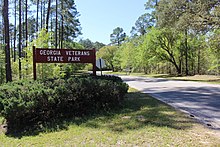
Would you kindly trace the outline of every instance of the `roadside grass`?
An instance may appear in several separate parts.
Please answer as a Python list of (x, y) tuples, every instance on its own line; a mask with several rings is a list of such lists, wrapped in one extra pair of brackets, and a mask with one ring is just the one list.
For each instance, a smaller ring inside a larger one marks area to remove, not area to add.
[(163, 146), (220, 146), (220, 139), (219, 132), (207, 128), (185, 114), (147, 95), (130, 88), (129, 92), (126, 96), (123, 106), (117, 110), (112, 111), (108, 113), (102, 113), (89, 117), (68, 119), (52, 122), (40, 130), (30, 131), (14, 134), (0, 134), (0, 145), (5, 147), (10, 146), (156, 146), (154, 147)]
[(161, 78), (165, 78), (175, 80), (189, 81), (193, 81), (202, 82), (216, 84), (220, 84), (220, 76), (208, 75), (202, 75), (186, 76), (177, 76), (165, 74), (153, 74), (151, 75), (145, 75), (148, 77)]
[(175, 80), (187, 81), (191, 81), (202, 82), (214, 84), (220, 84), (220, 76), (210, 75), (202, 75), (186, 76), (178, 76), (166, 74), (152, 74), (136, 73), (132, 73), (128, 74), (124, 72), (106, 72), (109, 74), (124, 75), (139, 76), (148, 77), (159, 78), (163, 78)]
[(210, 83), (216, 84), (220, 84), (220, 76), (208, 75), (194, 75), (196, 76), (192, 76), (178, 77), (173, 77), (172, 79), (182, 80), (189, 81), (196, 81)]

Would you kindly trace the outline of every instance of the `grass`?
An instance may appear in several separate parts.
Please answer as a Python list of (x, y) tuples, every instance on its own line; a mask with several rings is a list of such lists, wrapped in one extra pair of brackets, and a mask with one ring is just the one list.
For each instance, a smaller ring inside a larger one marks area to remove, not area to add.
[(0, 146), (8, 147), (15, 146), (156, 146), (220, 146), (220, 137), (218, 133), (203, 126), (188, 116), (153, 98), (145, 94), (140, 93), (133, 89), (130, 89), (130, 91), (126, 96), (124, 104), (120, 109), (107, 113), (97, 114), (97, 115), (84, 118), (77, 118), (64, 120), (55, 122), (40, 130), (31, 131), (14, 134), (5, 135), (3, 134), (0, 135)]
[(158, 78), (163, 78), (175, 80), (187, 81), (191, 81), (202, 82), (214, 84), (220, 84), (220, 76), (208, 75), (202, 75), (186, 76), (178, 76), (166, 74), (150, 74), (138, 73), (134, 73), (128, 74), (125, 72), (108, 72), (108, 74), (126, 75), (139, 76), (149, 77)]
[(174, 80), (190, 81), (204, 82), (207, 83), (216, 84), (220, 84), (220, 76), (208, 75), (202, 75), (186, 76), (174, 76), (166, 74), (155, 74), (151, 75), (145, 75), (149, 77), (160, 78), (166, 78)]
[(190, 81), (196, 81), (210, 83), (216, 84), (220, 84), (220, 76), (206, 75), (194, 75), (196, 76), (192, 76), (178, 77), (173, 77), (173, 79), (181, 80)]
[(4, 118), (0, 116), (0, 124), (3, 124), (4, 122)]

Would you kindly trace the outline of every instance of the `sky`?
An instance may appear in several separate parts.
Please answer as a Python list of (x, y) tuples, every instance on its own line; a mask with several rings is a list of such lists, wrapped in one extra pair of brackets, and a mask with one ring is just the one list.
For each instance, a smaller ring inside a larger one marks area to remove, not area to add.
[(89, 39), (93, 42), (97, 41), (105, 44), (109, 44), (110, 42), (110, 35), (116, 27), (120, 27), (124, 29), (124, 32), (128, 35), (130, 35), (130, 32), (132, 27), (135, 23), (139, 16), (147, 12), (146, 11), (144, 5), (146, 2), (146, 0), (75, 0), (77, 10), (80, 14), (79, 20), (81, 24), (82, 30), (83, 35), (80, 36), (80, 38), (85, 39)]

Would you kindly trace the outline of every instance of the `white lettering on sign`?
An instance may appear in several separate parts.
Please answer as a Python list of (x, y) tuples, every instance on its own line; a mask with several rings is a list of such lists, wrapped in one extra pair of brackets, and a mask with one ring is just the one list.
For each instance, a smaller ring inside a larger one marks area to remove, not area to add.
[(71, 56), (75, 56), (73, 55), (80, 56), (78, 55), (83, 56), (89, 56), (90, 54), (90, 52), (88, 51), (66, 51), (66, 55)]
[(47, 59), (47, 61), (55, 62), (59, 61), (63, 62), (63, 56), (48, 56)]
[(54, 55), (61, 55), (61, 52), (58, 50), (40, 50), (40, 55), (45, 55), (49, 56)]
[(68, 56), (74, 55), (74, 51), (66, 51), (66, 55), (70, 55)]
[(72, 62), (73, 61), (80, 61), (80, 57), (68, 57), (68, 61)]

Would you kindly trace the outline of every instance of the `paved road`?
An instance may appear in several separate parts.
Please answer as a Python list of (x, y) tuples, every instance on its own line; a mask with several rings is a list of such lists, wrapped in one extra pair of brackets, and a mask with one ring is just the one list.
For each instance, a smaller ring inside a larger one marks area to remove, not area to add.
[(147, 93), (160, 100), (176, 108), (188, 113), (196, 118), (200, 121), (213, 128), (213, 129), (220, 130), (220, 85), (216, 85), (196, 82), (186, 81), (177, 81), (160, 78), (159, 79), (142, 77), (128, 76), (119, 76), (130, 86), (139, 90), (145, 93)]

